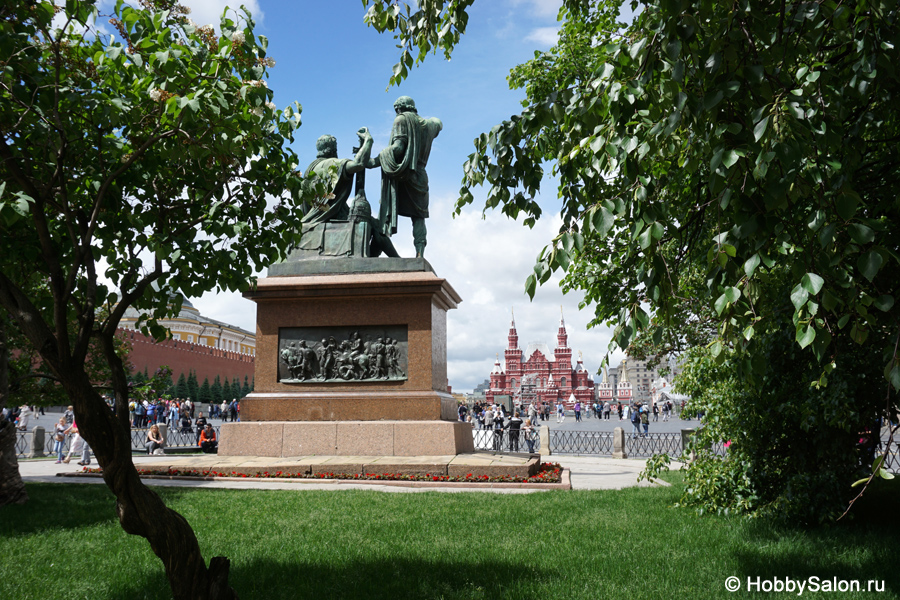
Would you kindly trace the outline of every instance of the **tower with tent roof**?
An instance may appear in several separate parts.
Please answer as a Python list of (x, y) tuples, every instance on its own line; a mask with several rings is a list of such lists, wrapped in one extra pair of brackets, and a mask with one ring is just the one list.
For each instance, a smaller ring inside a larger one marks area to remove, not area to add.
[(594, 383), (580, 356), (573, 369), (572, 362), (572, 351), (568, 344), (567, 332), (561, 307), (560, 320), (557, 335), (557, 344), (553, 351), (544, 342), (530, 342), (524, 352), (518, 346), (519, 339), (513, 313), (508, 335), (508, 345), (504, 352), (504, 360), (502, 365), (498, 355), (490, 375), (490, 388), (485, 392), (486, 400), (490, 403), (508, 396), (516, 403), (527, 404), (532, 401), (554, 403), (561, 400), (569, 408), (577, 401), (584, 403), (592, 402), (594, 397)]

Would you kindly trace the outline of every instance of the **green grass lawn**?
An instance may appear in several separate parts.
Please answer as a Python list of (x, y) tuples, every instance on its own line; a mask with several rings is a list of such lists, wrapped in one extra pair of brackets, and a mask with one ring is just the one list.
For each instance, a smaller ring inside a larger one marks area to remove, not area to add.
[[(900, 598), (900, 572), (897, 568), (900, 487), (888, 481), (868, 495), (852, 522), (805, 531), (738, 517), (698, 516), (693, 511), (671, 507), (679, 497), (678, 473), (666, 476), (677, 484), (671, 488), (636, 488), (619, 491), (557, 491), (518, 495), (431, 492), (410, 494), (361, 491), (250, 491), (156, 488), (169, 505), (185, 515), (196, 531), (206, 558), (224, 554), (232, 560), (231, 581), (241, 598), (343, 598), (402, 600), (406, 598), (624, 599), (713, 598), (745, 597), (746, 577), (805, 579), (812, 576), (850, 580), (884, 580), (884, 593), (825, 594), (833, 598)], [(162, 566), (143, 539), (124, 534), (113, 515), (113, 497), (104, 486), (81, 484), (31, 484), (28, 505), (0, 508), (0, 599), (162, 599), (170, 597)], [(742, 579), (741, 592), (728, 594), (724, 579), (733, 575)], [(798, 598), (795, 593), (759, 593), (764, 598)]]

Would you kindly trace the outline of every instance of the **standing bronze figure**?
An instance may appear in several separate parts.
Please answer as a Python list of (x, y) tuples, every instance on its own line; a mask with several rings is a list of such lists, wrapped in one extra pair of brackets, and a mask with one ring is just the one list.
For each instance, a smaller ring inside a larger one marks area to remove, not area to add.
[(414, 244), (417, 257), (423, 257), (427, 234), (425, 220), (428, 216), (429, 190), (426, 168), (433, 140), (442, 131), (442, 122), (436, 118), (423, 118), (418, 115), (413, 98), (402, 96), (393, 104), (397, 115), (394, 121), (389, 145), (367, 163), (368, 167), (382, 167), (382, 182), (379, 219), (383, 227), (383, 235), (390, 236), (397, 232), (397, 215), (410, 217), (412, 221)]

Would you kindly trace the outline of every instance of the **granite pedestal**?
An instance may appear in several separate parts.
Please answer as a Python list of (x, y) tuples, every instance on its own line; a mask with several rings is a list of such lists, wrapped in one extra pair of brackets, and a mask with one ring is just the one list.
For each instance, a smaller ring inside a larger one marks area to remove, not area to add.
[[(447, 281), (438, 277), (424, 259), (344, 258), (330, 260), (287, 262), (270, 267), (268, 277), (258, 280), (256, 288), (243, 294), (257, 303), (255, 391), (241, 401), (241, 423), (227, 424), (221, 430), (219, 454), (240, 456), (359, 455), (408, 456), (457, 454), (474, 451), (471, 425), (457, 421), (457, 404), (447, 390), (446, 313), (462, 301)], [(321, 380), (312, 376), (300, 382), (285, 375), (283, 332), (330, 327), (374, 332), (381, 328), (402, 329), (406, 334), (404, 353), (405, 376), (388, 380)]]

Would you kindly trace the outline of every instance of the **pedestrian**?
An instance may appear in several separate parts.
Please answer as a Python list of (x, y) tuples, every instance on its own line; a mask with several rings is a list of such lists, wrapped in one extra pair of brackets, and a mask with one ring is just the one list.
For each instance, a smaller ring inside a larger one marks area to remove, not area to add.
[(204, 427), (198, 439), (198, 445), (203, 453), (217, 453), (217, 436), (211, 424), (207, 423)]
[(648, 438), (649, 418), (649, 413), (646, 406), (640, 409), (640, 421), (643, 428), (643, 436)]
[(493, 449), (497, 452), (501, 451), (502, 447), (502, 441), (504, 425), (504, 419), (503, 412), (496, 406), (493, 416)]
[(194, 423), (196, 428), (196, 441), (199, 445), (199, 440), (202, 431), (208, 423), (207, 419), (204, 416), (202, 411), (197, 418)]
[(581, 422), (581, 405), (580, 401), (576, 401), (573, 408), (575, 415), (576, 422)]
[(73, 406), (69, 405), (63, 415), (67, 426), (71, 426), (74, 422), (74, 411)]
[(653, 418), (654, 422), (658, 422), (659, 413), (659, 409), (658, 405), (654, 401), (653, 406)]
[(134, 413), (134, 428), (141, 428), (144, 426), (145, 412), (145, 405), (141, 402), (137, 402), (135, 406)]
[(22, 431), (26, 431), (29, 422), (33, 412), (29, 405), (24, 404), (20, 407), (19, 414), (18, 429)]
[(180, 423), (180, 432), (183, 434), (190, 434), (192, 431), (192, 422), (188, 413), (185, 409), (181, 414)]
[(65, 459), (63, 459), (63, 463), (69, 463), (72, 455), (80, 451), (83, 459), (76, 464), (84, 466), (90, 464), (91, 460), (89, 446), (80, 433), (76, 422), (74, 422), (66, 429), (65, 434), (74, 434), (70, 445), (70, 449)]
[(640, 434), (640, 429), (641, 417), (639, 411), (636, 409), (629, 411), (631, 412), (632, 434), (633, 439)]
[(523, 429), (524, 438), (530, 454), (534, 454), (534, 428), (532, 419), (528, 418), (530, 419), (526, 419)]
[(57, 456), (56, 464), (59, 464), (63, 462), (63, 452), (66, 436), (66, 431), (68, 428), (64, 417), (61, 417), (55, 426), (54, 431), (54, 452)]
[(509, 432), (508, 434), (510, 451), (515, 452), (519, 452), (519, 438), (520, 432), (523, 422), (520, 416), (520, 411), (515, 411), (513, 415), (509, 420), (505, 427)]
[(556, 404), (557, 419), (557, 423), (561, 423), (564, 422), (566, 414), (565, 413), (565, 406), (561, 400)]

